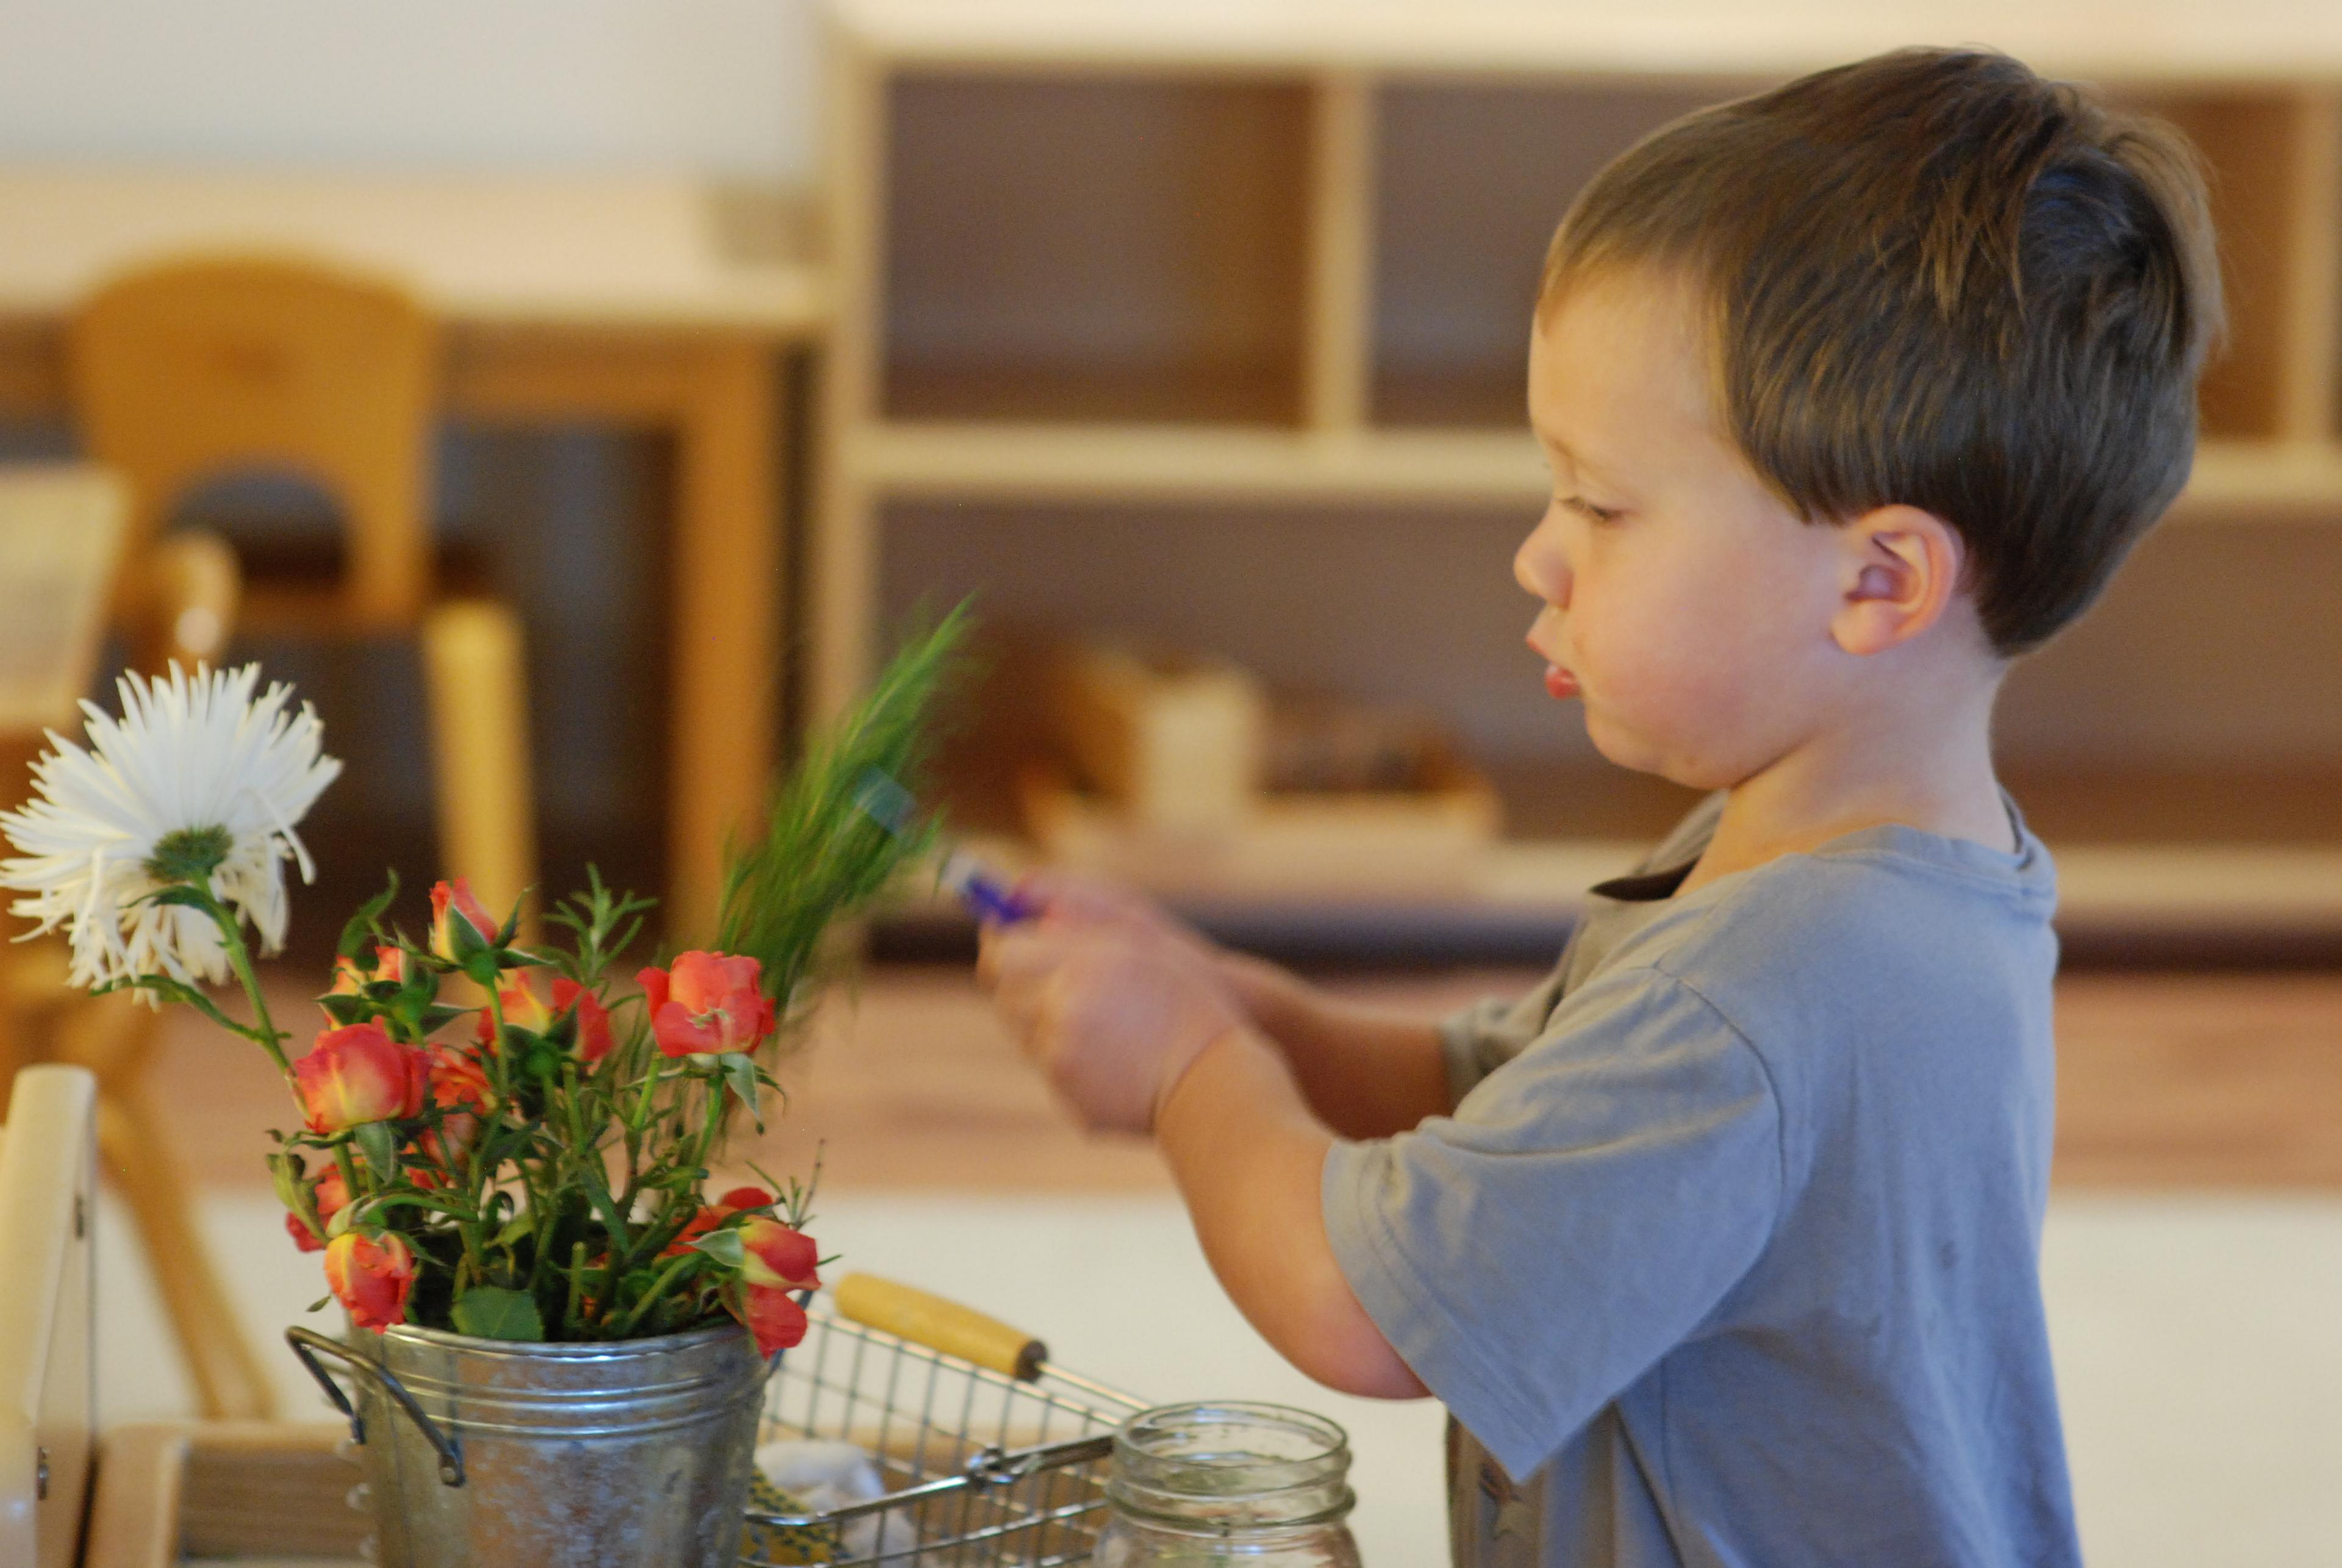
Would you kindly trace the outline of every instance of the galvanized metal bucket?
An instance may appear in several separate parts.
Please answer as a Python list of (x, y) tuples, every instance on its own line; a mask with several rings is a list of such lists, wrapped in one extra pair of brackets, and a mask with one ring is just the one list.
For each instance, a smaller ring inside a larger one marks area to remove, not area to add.
[[(287, 1341), (354, 1423), (376, 1529), (375, 1561), (393, 1568), (732, 1568), (738, 1562), (765, 1369), (746, 1329), (729, 1323), (676, 1335), (599, 1343), (518, 1343), (405, 1326), (377, 1333), (351, 1329), (346, 1345), (305, 1328), (287, 1329)], [(320, 1353), (343, 1363), (358, 1387), (355, 1409), (315, 1359)]]

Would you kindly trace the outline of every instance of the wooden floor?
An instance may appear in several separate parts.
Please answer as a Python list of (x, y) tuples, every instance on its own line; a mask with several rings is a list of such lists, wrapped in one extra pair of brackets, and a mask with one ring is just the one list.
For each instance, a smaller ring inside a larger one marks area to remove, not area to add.
[[(2342, 1188), (2342, 974), (2082, 974), (2061, 981), (2058, 1001), (2060, 1068), (2057, 1181), (2071, 1186)], [(742, 1151), (778, 1176), (806, 1172), (822, 1144), (828, 1190), (941, 1189), (994, 1192), (1156, 1189), (1167, 1183), (1150, 1149), (1086, 1137), (1070, 1128), (996, 1022), (963, 969), (886, 966), (866, 974), (857, 997), (840, 995), (822, 1018), (807, 1048), (781, 1070), (793, 1103), (766, 1138)], [(182, 1012), (171, 1016), (153, 1082), (158, 1104), (192, 1181), (207, 1185), (264, 1183), (264, 1129), (294, 1121), (280, 1084), (255, 1050)], [(1523, 972), (1460, 972), (1390, 981), (1336, 981), (1345, 991), (1438, 1011), (1483, 994), (1519, 990), (1536, 977)], [(280, 1020), (299, 1016), (302, 988), (293, 974), (271, 977)]]

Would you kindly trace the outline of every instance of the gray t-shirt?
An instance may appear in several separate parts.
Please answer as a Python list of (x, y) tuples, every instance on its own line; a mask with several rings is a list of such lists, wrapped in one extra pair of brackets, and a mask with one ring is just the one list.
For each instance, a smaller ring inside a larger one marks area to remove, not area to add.
[(1472, 1565), (1699, 1564), (1762, 1567), (2070, 1564), (2079, 1561), (2037, 1273), (2051, 1144), (2055, 868), (2013, 808), (2018, 854), (1895, 825), (1868, 829), (1676, 894), (1714, 826), (1711, 800), (1636, 874), (1603, 884), (1554, 975), (1524, 1001), (1470, 1008), (1445, 1028), (1456, 1109), (1394, 1139), (1336, 1144), (1322, 1174), (1326, 1224), (1343, 1273), (1378, 1328), (1452, 1414), (1449, 1457), (1455, 1563)]

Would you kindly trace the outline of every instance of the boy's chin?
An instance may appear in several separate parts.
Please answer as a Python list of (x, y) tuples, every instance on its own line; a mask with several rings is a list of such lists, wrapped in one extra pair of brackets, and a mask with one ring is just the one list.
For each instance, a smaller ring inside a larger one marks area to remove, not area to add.
[(1611, 764), (1704, 794), (1730, 786), (1736, 781), (1713, 765), (1656, 743), (1653, 738), (1626, 730), (1589, 708), (1585, 714), (1586, 734), (1597, 753)]

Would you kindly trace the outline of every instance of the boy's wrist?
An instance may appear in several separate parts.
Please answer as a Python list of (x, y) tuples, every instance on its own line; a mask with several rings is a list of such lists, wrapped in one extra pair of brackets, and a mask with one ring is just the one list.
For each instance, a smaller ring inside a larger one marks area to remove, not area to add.
[(1274, 1041), (1289, 1034), (1306, 1013), (1308, 1003), (1306, 984), (1282, 967), (1248, 954), (1223, 951), (1214, 954), (1216, 967), (1256, 1026)]

